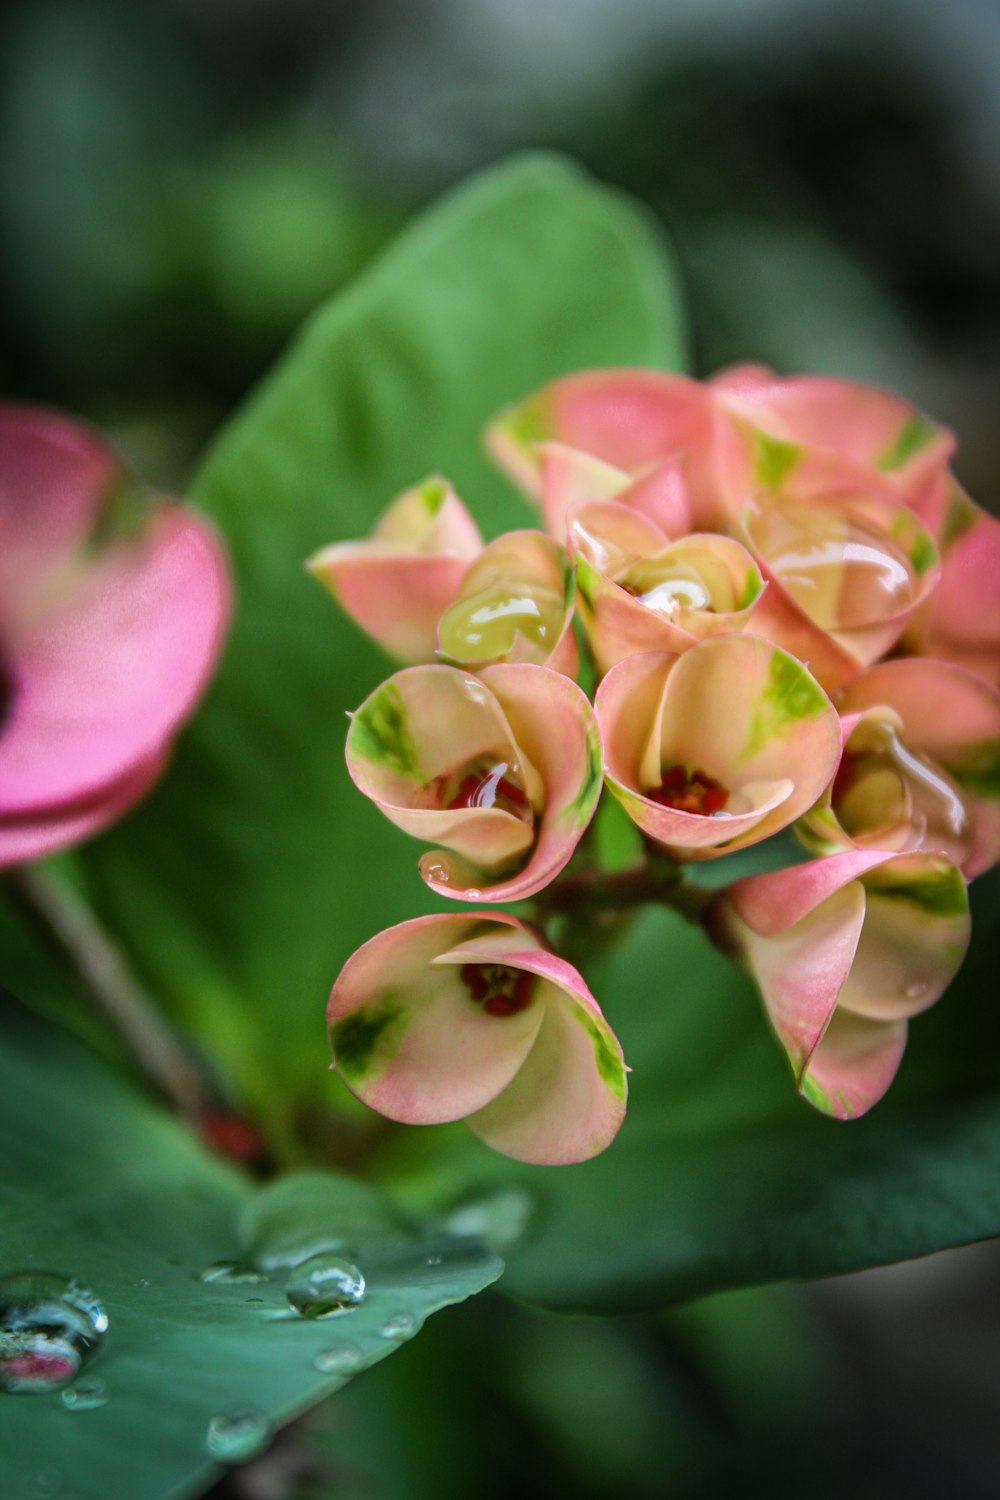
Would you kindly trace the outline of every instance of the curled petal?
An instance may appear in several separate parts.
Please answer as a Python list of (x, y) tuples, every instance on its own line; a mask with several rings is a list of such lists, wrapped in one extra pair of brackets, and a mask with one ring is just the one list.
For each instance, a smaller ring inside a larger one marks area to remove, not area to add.
[(625, 1114), (626, 1072), (619, 1045), (578, 972), (543, 948), (528, 928), (502, 912), (487, 919), (457, 915), (418, 918), (379, 934), (348, 960), (331, 993), (327, 1014), (335, 1063), (350, 1088), (369, 1105), (393, 1119), (421, 1125), (466, 1117), (472, 1129), (489, 1144), (518, 1160), (550, 1164), (583, 1160), (607, 1147)]
[(544, 887), (568, 861), (595, 808), (602, 777), (600, 741), (590, 704), (575, 682), (546, 667), (507, 662), (483, 669), (479, 677), (448, 666), (415, 667), (399, 672), (376, 690), (354, 716), (347, 742), (348, 768), (355, 782), (397, 826), (419, 838), (443, 845), (420, 860), (421, 875), (434, 890), (461, 899), (492, 901), (523, 898)]
[(630, 512), (649, 521), (665, 539), (683, 535), (692, 529), (691, 501), (681, 462), (673, 459), (655, 465), (637, 480), (587, 453), (556, 443), (544, 443), (538, 450), (541, 507), (547, 530), (562, 543), (567, 542), (571, 514), (580, 507), (603, 502), (616, 502)]
[(604, 741), (608, 785), (636, 824), (676, 858), (703, 860), (761, 840), (794, 820), (817, 799), (833, 773), (840, 751), (840, 727), (834, 708), (804, 666), (786, 653), (752, 636), (721, 635), (698, 642), (681, 656), (649, 654), (627, 658), (609, 672), (598, 690), (595, 706)]
[(368, 540), (340, 543), (324, 548), (307, 561), (307, 567), (322, 582), (352, 620), (391, 655), (405, 662), (429, 662), (435, 659), (439, 617), (456, 596), (471, 559), (480, 552), (483, 540), (461, 500), (444, 480), (433, 477), (399, 495), (380, 518)]
[[(926, 842), (953, 855), (969, 879), (981, 873), (1000, 859), (1000, 692), (976, 674), (951, 663), (915, 658), (899, 658), (877, 664), (848, 685), (839, 697), (842, 714), (849, 716), (889, 709), (899, 724), (899, 737), (909, 756), (908, 771), (943, 808), (938, 818), (928, 817), (926, 797), (923, 804), (927, 830)], [(935, 831), (949, 834), (946, 842), (935, 840)]]
[(909, 618), (931, 594), (940, 576), (940, 561), (932, 538), (918, 519), (899, 499), (869, 488), (851, 493), (795, 484), (779, 492), (758, 492), (746, 502), (737, 532), (770, 584), (754, 620), (754, 630), (805, 660), (825, 687), (832, 690), (887, 652), (900, 637)]
[(799, 1090), (819, 1109), (844, 1119), (863, 1113), (881, 1097), (894, 1076), (904, 1049), (908, 1020), (936, 1001), (955, 975), (969, 942), (967, 889), (958, 870), (942, 855), (852, 851), (737, 883), (722, 898), (721, 909), (731, 935), (755, 974), (772, 1024), (789, 1057)]
[[(537, 773), (520, 749), (501, 705), (478, 678), (453, 667), (428, 665), (401, 670), (375, 690), (353, 716), (347, 740), (347, 766), (354, 782), (400, 829), (426, 841), (438, 841), (485, 869), (502, 869), (527, 853), (535, 841), (533, 806), (544, 795)], [(520, 799), (505, 799), (486, 785), (477, 797), (478, 784), (489, 781), (496, 767), (495, 788), (505, 780)]]
[(516, 742), (537, 774), (542, 789), (535, 824), (535, 841), (524, 864), (513, 873), (484, 879), (479, 854), (456, 850), (456, 856), (440, 849), (422, 857), (419, 868), (425, 881), (440, 894), (466, 900), (500, 901), (524, 899), (547, 886), (567, 864), (596, 808), (603, 781), (603, 762), (600, 736), (594, 712), (582, 691), (569, 678), (548, 668), (511, 663), (484, 668), (480, 679), (501, 706)]
[(475, 666), (504, 661), (535, 662), (574, 677), (578, 666), (578, 653), (571, 623), (575, 598), (573, 570), (562, 546), (540, 531), (524, 530), (504, 534), (486, 546), (465, 573), (456, 598), (442, 616), (438, 626), (439, 654), (458, 665)]
[[(582, 507), (574, 514), (572, 528), (575, 546), (582, 555), (577, 567), (582, 617), (599, 671), (604, 673), (631, 654), (655, 651), (683, 652), (700, 639), (713, 634), (736, 633), (744, 628), (764, 589), (761, 574), (744, 547), (726, 536), (693, 534), (678, 541), (625, 555), (625, 541), (642, 544), (641, 538), (618, 525), (612, 542), (609, 528), (599, 526), (595, 512), (630, 514), (622, 506)], [(591, 566), (590, 557), (604, 560), (604, 566)], [(637, 515), (629, 530), (634, 534)]]

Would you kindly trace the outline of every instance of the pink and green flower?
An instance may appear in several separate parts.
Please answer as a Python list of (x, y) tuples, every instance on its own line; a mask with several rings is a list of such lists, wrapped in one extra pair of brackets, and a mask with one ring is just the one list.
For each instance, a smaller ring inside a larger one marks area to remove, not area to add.
[(547, 667), (517, 662), (485, 667), (478, 676), (446, 664), (415, 667), (398, 672), (379, 687), (353, 716), (347, 742), (347, 767), (357, 786), (401, 829), (438, 847), (420, 859), (420, 874), (433, 889), (458, 899), (496, 901), (523, 899), (545, 887), (566, 864), (593, 815), (602, 784), (602, 754), (596, 719), (587, 697), (568, 677)]
[(377, 1112), (399, 1122), (421, 1125), (463, 1120), (488, 1146), (520, 1161), (551, 1165), (578, 1162), (604, 1151), (618, 1131), (626, 1110), (627, 1073), (620, 1045), (578, 971), (544, 947), (533, 930), (505, 913), (484, 919), (471, 914), (432, 915), (401, 923), (369, 940), (347, 961), (331, 991), (327, 1014), (334, 1064), (350, 1091)]
[(787, 1054), (799, 1091), (819, 1110), (844, 1120), (864, 1113), (882, 1097), (896, 1073), (904, 1051), (909, 1019), (933, 1005), (954, 978), (969, 944), (970, 926), (966, 885), (955, 865), (940, 854), (851, 851), (739, 882), (722, 896), (718, 909), (722, 927), (756, 977), (771, 1024)]
[(765, 641), (750, 636), (722, 635), (701, 640), (680, 656), (652, 653), (628, 657), (607, 674), (598, 691), (595, 707), (605, 747), (607, 785), (639, 828), (675, 859), (704, 860), (756, 842), (789, 825), (814, 803), (832, 777), (840, 752), (840, 722), (826, 694), (801, 662)]

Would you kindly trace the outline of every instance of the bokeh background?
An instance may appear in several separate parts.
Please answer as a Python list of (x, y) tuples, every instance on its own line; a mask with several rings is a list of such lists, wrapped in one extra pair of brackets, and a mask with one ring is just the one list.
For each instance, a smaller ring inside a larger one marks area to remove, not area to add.
[[(4, 394), (73, 408), (108, 428), (146, 476), (179, 488), (207, 437), (270, 363), (300, 318), (359, 271), (424, 203), (477, 168), (525, 146), (561, 149), (646, 203), (677, 251), (688, 298), (693, 369), (701, 375), (737, 358), (871, 379), (897, 388), (960, 431), (959, 476), (994, 511), (1000, 497), (1000, 17), (998, 0), (380, 0), (12, 0), (0, 25), (0, 383)], [(990, 1497), (1000, 1492), (1000, 1254), (988, 1245), (813, 1287), (747, 1291), (642, 1320), (558, 1320), (492, 1297), (434, 1321), (418, 1342), (366, 1376), (217, 1492), (234, 1500), (465, 1500), (466, 1496), (709, 1497), (733, 1490), (760, 1496)]]

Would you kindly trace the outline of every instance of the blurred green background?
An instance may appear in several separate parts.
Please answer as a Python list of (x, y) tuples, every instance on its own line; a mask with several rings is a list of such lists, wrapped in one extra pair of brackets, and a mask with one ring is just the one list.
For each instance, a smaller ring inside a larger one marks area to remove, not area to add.
[[(107, 427), (147, 477), (179, 488), (206, 439), (273, 359), (300, 318), (365, 265), (420, 206), (475, 169), (523, 146), (555, 146), (645, 202), (675, 244), (686, 287), (696, 373), (742, 357), (866, 378), (896, 387), (960, 431), (959, 477), (993, 510), (1000, 492), (1000, 5), (987, 0), (511, 0), (175, 0), (140, 7), (122, 0), (14, 0), (0, 23), (0, 381), (5, 395), (70, 407)], [(998, 1311), (1000, 1256), (987, 1246), (822, 1285), (730, 1294), (654, 1319), (570, 1321), (488, 1298), (437, 1320), (417, 1342), (352, 1386), (253, 1468), (228, 1478), (218, 1496), (462, 1500), (467, 1496), (709, 1497), (738, 1488), (751, 1495), (994, 1497), (1000, 1489)]]

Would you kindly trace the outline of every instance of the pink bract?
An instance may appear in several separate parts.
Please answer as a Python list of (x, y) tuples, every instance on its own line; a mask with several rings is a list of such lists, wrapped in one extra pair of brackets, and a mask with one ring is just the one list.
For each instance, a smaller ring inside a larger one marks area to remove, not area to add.
[(402, 830), (440, 847), (420, 858), (420, 872), (429, 886), (448, 897), (480, 901), (520, 900), (548, 884), (567, 863), (594, 811), (603, 779), (600, 739), (591, 704), (574, 682), (549, 667), (509, 662), (484, 668), (478, 676), (446, 665), (408, 668), (387, 679), (354, 714), (347, 742), (348, 769), (357, 786)]
[(835, 710), (807, 669), (790, 655), (753, 636), (723, 635), (700, 641), (680, 656), (653, 653), (629, 657), (610, 671), (599, 688), (595, 705), (605, 747), (606, 779), (611, 790), (640, 829), (677, 860), (711, 859), (765, 838), (794, 821), (815, 801), (831, 778), (840, 753), (840, 726)]
[(942, 558), (942, 573), (936, 588), (909, 623), (904, 637), (904, 647), (918, 655), (942, 658), (975, 671), (996, 686), (1000, 683), (1000, 521), (980, 508), (952, 481), (945, 506), (927, 519), (935, 535)]
[(958, 870), (940, 854), (851, 851), (737, 883), (720, 899), (720, 922), (755, 974), (772, 1025), (788, 1056), (799, 1091), (819, 1110), (845, 1120), (864, 1113), (882, 1097), (897, 1071), (905, 1045), (909, 1019), (934, 1003), (954, 977), (967, 948), (970, 932), (966, 886)]
[(541, 497), (541, 445), (553, 443), (578, 450), (636, 479), (670, 462), (680, 465), (691, 507), (691, 521), (701, 529), (711, 529), (717, 518), (717, 482), (716, 473), (717, 405), (709, 389), (696, 380), (652, 370), (624, 368), (590, 371), (559, 379), (500, 415), (487, 431), (487, 445), (496, 462), (532, 496)]
[(975, 674), (950, 663), (914, 658), (899, 658), (877, 664), (848, 685), (836, 699), (845, 723), (845, 750), (836, 779), (803, 820), (801, 831), (809, 846), (827, 852), (842, 847), (890, 850), (937, 849), (958, 865), (970, 880), (1000, 860), (1000, 692)]
[(411, 663), (433, 661), (436, 657), (438, 622), (443, 611), (454, 601), (469, 563), (482, 549), (481, 535), (465, 507), (446, 480), (434, 476), (400, 494), (380, 517), (368, 539), (327, 546), (308, 560), (307, 567), (325, 586), (353, 621), (394, 658)]
[(525, 1162), (550, 1165), (577, 1162), (598, 1154), (611, 1143), (625, 1115), (627, 1089), (626, 1069), (619, 1044), (577, 970), (542, 946), (533, 931), (505, 913), (484, 918), (467, 914), (425, 916), (398, 925), (369, 940), (347, 961), (331, 992), (327, 1014), (334, 1063), (351, 1092), (379, 1113), (406, 1124), (432, 1124), (463, 1119), (480, 1139), (499, 1152)]
[(57, 413), (10, 406), (0, 410), (0, 863), (17, 864), (96, 833), (141, 797), (163, 769), (173, 737), (198, 700), (217, 656), (228, 610), (228, 574), (219, 541), (205, 520), (175, 502), (139, 495), (113, 451), (90, 429)]

